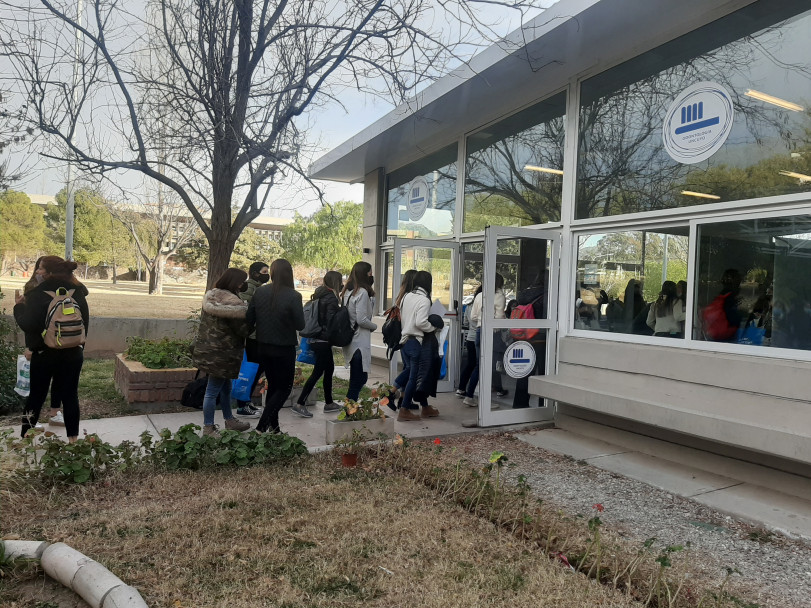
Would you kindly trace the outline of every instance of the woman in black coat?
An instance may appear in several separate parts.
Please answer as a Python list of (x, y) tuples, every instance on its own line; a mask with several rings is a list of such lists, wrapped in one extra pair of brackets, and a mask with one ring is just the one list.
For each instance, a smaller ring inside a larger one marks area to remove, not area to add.
[(334, 361), (332, 347), (327, 338), (329, 325), (337, 312), (339, 307), (338, 295), (342, 289), (342, 275), (336, 271), (328, 271), (323, 279), (323, 285), (317, 288), (310, 300), (318, 300), (318, 308), (319, 324), (322, 329), (321, 334), (316, 338), (309, 338), (309, 344), (315, 356), (315, 363), (312, 373), (304, 385), (296, 405), (291, 409), (297, 414), (306, 417), (312, 417), (312, 413), (306, 409), (306, 400), (319, 379), (323, 375), (323, 386), (325, 401), (324, 412), (333, 412), (338, 411), (342, 408), (332, 400), (332, 382), (334, 371)]
[(51, 384), (61, 398), (67, 437), (71, 444), (78, 439), (80, 414), (78, 395), (79, 378), (83, 364), (83, 344), (67, 348), (53, 348), (46, 345), (43, 336), (50, 305), (57, 290), (61, 288), (66, 290), (79, 309), (86, 336), (90, 320), (89, 310), (85, 296), (88, 290), (72, 275), (77, 266), (75, 262), (65, 260), (57, 256), (45, 256), (39, 264), (44, 270), (43, 281), (23, 296), (18, 297), (14, 309), (14, 316), (17, 323), (24, 332), (26, 347), (31, 351), (30, 392), (22, 421), (21, 434), (23, 438), (29, 430), (36, 425)]

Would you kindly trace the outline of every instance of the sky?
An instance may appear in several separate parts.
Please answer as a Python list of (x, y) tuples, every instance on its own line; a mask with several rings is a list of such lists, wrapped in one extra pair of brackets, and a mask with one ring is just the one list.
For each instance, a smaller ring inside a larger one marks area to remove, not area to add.
[[(341, 95), (342, 107), (337, 104), (319, 111), (307, 130), (309, 143), (317, 147), (311, 158), (305, 160), (305, 166), (345, 141), (395, 108), (390, 102), (354, 91), (347, 91)], [(54, 195), (67, 184), (67, 165), (39, 157), (39, 150), (35, 149), (28, 153), (24, 160), (21, 154), (16, 154), (11, 161), (12, 167), (23, 165), (25, 169), (25, 178), (12, 187), (30, 194)], [(296, 212), (307, 215), (315, 211), (320, 204), (314, 191), (303, 184), (303, 180), (299, 179), (288, 184), (276, 187), (269, 198), (262, 215), (274, 217), (292, 217)], [(363, 201), (363, 184), (350, 185), (333, 182), (317, 182), (323, 191), (326, 202), (333, 203), (342, 200)], [(497, 28), (500, 35), (505, 35), (519, 25), (518, 15), (504, 10), (484, 3), (481, 15), (491, 23), (498, 23)], [(0, 82), (5, 75), (0, 75)]]

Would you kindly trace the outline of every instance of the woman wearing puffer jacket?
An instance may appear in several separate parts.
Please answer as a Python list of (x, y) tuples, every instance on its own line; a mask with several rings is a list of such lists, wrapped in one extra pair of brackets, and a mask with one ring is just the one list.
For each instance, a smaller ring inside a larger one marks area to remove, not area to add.
[(234, 418), (231, 408), (231, 381), (239, 376), (248, 326), (245, 319), (248, 305), (237, 294), (248, 276), (244, 271), (230, 267), (220, 276), (214, 288), (205, 293), (200, 325), (193, 349), (193, 357), (196, 367), (202, 372), (208, 374), (208, 381), (203, 403), (204, 426), (203, 436), (219, 436), (214, 420), (217, 403), (221, 405), (226, 429), (243, 432), (250, 428), (249, 424)]

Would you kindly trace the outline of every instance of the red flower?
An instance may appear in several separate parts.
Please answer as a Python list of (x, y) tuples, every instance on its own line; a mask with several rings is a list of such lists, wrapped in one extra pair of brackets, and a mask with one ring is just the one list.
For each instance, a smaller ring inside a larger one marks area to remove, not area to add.
[(436, 445), (440, 445), (441, 443), (441, 442), (440, 438), (435, 438), (433, 442)]
[(597, 510), (599, 512), (603, 512), (604, 510), (604, 506), (601, 504), (603, 503), (597, 503), (593, 505), (593, 509)]

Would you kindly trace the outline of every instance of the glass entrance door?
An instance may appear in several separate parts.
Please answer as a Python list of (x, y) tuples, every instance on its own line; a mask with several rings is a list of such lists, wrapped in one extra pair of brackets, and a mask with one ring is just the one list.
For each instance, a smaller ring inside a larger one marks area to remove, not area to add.
[(480, 427), (547, 420), (553, 417), (552, 403), (528, 393), (531, 377), (551, 373), (554, 367), (557, 322), (556, 307), (559, 264), (559, 233), (522, 228), (496, 227), (486, 228), (484, 247), (484, 273), (482, 286), (480, 324), (477, 339), (479, 358), (478, 413)]
[[(457, 309), (458, 305), (455, 286), (459, 271), (459, 244), (455, 242), (394, 238), (393, 267), (391, 286), (391, 300), (393, 305), (399, 291), (402, 275), (408, 270), (428, 271), (432, 274), (432, 292), (431, 297), (436, 310), (442, 310), (445, 324), (439, 339), (442, 360), (437, 392), (449, 392), (454, 390), (458, 365), (456, 355), (459, 350)], [(390, 381), (391, 383), (402, 368), (400, 355), (395, 353), (390, 364)]]

